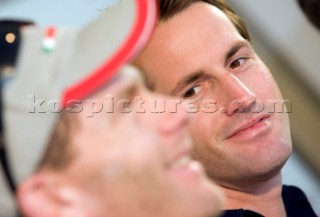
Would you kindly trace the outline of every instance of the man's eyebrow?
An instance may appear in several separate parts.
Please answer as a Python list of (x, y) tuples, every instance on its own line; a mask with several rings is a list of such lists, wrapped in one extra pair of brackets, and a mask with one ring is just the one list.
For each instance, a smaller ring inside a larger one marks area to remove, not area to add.
[(235, 43), (227, 53), (225, 57), (225, 62), (226, 62), (238, 52), (241, 48), (245, 47), (249, 47), (249, 43), (246, 41), (240, 41), (236, 43)]
[(185, 87), (189, 84), (192, 83), (200, 78), (204, 76), (205, 72), (203, 70), (199, 70), (192, 73), (186, 77), (179, 80), (176, 86), (170, 93), (170, 95), (174, 95), (174, 96), (179, 92)]
[[(174, 95), (174, 96), (179, 92), (185, 87), (189, 84), (192, 83), (202, 77), (205, 76), (205, 71), (201, 69), (198, 70), (192, 73), (186, 77), (179, 80), (176, 86), (170, 93), (170, 95)], [(225, 62), (226, 62), (240, 50), (241, 48), (246, 47), (250, 47), (249, 43), (246, 41), (239, 41), (235, 43), (227, 53), (225, 57)]]

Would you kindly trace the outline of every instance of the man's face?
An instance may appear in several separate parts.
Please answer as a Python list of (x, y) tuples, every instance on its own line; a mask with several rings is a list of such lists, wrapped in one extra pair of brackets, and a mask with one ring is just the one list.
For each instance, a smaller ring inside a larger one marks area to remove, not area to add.
[(210, 176), (221, 185), (236, 187), (235, 183), (239, 184), (264, 179), (277, 174), (291, 153), (291, 143), (288, 117), (285, 112), (273, 112), (272, 106), (275, 100), (283, 100), (280, 92), (269, 70), (254, 52), (250, 44), (244, 40), (226, 16), (215, 7), (205, 3), (195, 3), (188, 8), (167, 21), (159, 23), (152, 39), (144, 51), (136, 61), (137, 65), (144, 69), (148, 81), (153, 87), (155, 91), (191, 100), (198, 109), (191, 125), (191, 132), (195, 145), (194, 156), (204, 164)]
[[(189, 136), (187, 127), (189, 122), (188, 115), (182, 110), (176, 113), (158, 113), (152, 112), (150, 100), (168, 100), (167, 98), (147, 92), (137, 79), (126, 80), (124, 75), (110, 85), (91, 97), (85, 102), (82, 112), (78, 113), (76, 125), (71, 141), (77, 157), (66, 171), (64, 177), (74, 186), (79, 186), (82, 192), (78, 197), (83, 199), (78, 205), (85, 208), (87, 213), (91, 216), (141, 216), (209, 216), (217, 212), (221, 204), (220, 193), (204, 174), (201, 166), (196, 162), (190, 159), (192, 145)], [(102, 110), (92, 115), (93, 107), (98, 106), (99, 102), (104, 104)], [(135, 103), (134, 97), (140, 97), (145, 103)], [(127, 100), (132, 101), (130, 105), (123, 102)], [(113, 102), (113, 111), (111, 107), (111, 98)]]

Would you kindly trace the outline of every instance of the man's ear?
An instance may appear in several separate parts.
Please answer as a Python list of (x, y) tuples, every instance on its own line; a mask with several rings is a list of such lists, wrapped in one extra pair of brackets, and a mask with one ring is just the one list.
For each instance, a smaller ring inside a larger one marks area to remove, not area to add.
[(78, 192), (76, 188), (71, 185), (64, 180), (61, 175), (59, 176), (55, 174), (49, 173), (38, 173), (29, 178), (29, 179), (20, 185), (17, 194), (17, 199), (21, 210), (24, 216), (33, 217), (58, 217), (85, 216), (85, 213), (81, 206), (79, 205), (81, 201), (80, 191)]

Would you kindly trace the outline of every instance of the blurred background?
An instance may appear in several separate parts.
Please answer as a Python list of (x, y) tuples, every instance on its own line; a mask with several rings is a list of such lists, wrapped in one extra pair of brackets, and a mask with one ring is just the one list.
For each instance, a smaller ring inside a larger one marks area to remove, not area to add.
[[(253, 43), (256, 51), (272, 71), (275, 78), (278, 82), (285, 99), (291, 100), (292, 110), (290, 116), (294, 146), (294, 152), (283, 170), (283, 180), (285, 184), (298, 186), (304, 190), (318, 215), (320, 215), (320, 114), (320, 32), (311, 25), (303, 14), (294, 0), (261, 0), (257, 1), (247, 0), (227, 0), (239, 15), (243, 17), (248, 25), (253, 39)], [(41, 26), (51, 25), (68, 26), (84, 26), (116, 0), (7, 0), (0, 0), (0, 19), (26, 19), (32, 21)], [(0, 181), (0, 217), (10, 217), (9, 211), (13, 209), (13, 203), (4, 196), (7, 192)], [(0, 180), (3, 175), (0, 170)]]

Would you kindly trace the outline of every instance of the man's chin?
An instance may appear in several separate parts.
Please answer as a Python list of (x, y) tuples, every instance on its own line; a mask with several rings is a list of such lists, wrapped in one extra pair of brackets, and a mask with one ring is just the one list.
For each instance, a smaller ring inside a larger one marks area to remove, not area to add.
[(214, 216), (220, 212), (221, 212), (225, 199), (223, 191), (207, 177), (203, 171), (197, 178), (193, 177), (189, 177), (183, 176), (175, 177), (175, 188), (180, 195), (182, 204), (184, 204), (185, 209), (190, 210), (189, 214), (194, 213), (198, 214), (189, 216)]
[(200, 216), (215, 216), (222, 211), (225, 200), (224, 194), (220, 188), (212, 183), (212, 182), (208, 180), (204, 180), (201, 187), (199, 185), (199, 189), (194, 189), (195, 191), (193, 194), (192, 201), (194, 202), (190, 202), (190, 206), (197, 204), (198, 204), (198, 207), (194, 207), (194, 210), (199, 212)]

